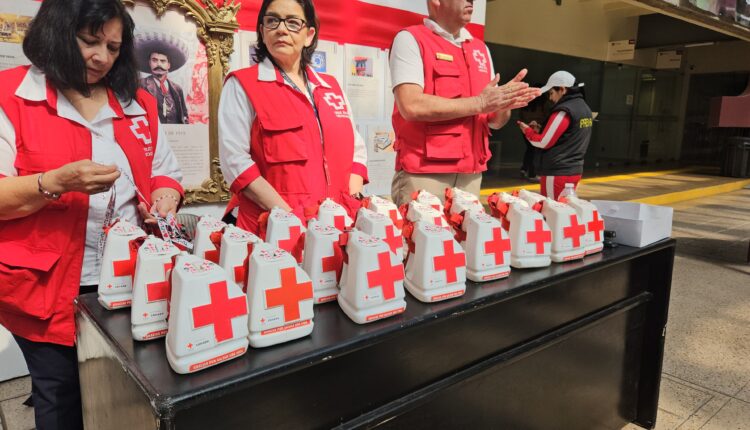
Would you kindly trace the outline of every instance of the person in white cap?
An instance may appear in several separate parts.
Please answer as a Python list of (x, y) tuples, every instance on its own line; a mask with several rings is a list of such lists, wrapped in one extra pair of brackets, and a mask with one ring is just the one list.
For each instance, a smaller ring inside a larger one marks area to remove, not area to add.
[(415, 190), (424, 189), (438, 196), (444, 195), (445, 188), (457, 187), (478, 195), (480, 190), (482, 175), (491, 156), (488, 143), (489, 129), (498, 129), (504, 126), (510, 118), (510, 111), (524, 106), (539, 95), (538, 88), (530, 88), (523, 80), (528, 72), (524, 69), (504, 85), (498, 86), (500, 78), (495, 72), (488, 48), (481, 39), (473, 37), (466, 27), (470, 23), (475, 1), (471, 0), (427, 0), (428, 18), (421, 24), (408, 27), (396, 35), (389, 58), (395, 104), (392, 121), (395, 133), (396, 173), (393, 179), (391, 196), (398, 205), (407, 203)]
[(566, 71), (558, 71), (551, 75), (546, 85), (541, 89), (542, 93), (549, 92), (549, 100), (555, 104), (543, 130), (534, 122), (529, 124), (519, 121), (518, 124), (525, 136), (531, 144), (542, 150), (539, 172), (542, 194), (550, 198), (557, 199), (567, 183), (572, 183), (576, 188), (582, 176), (585, 154), (590, 142), (593, 123), (593, 116), (590, 108), (585, 101), (581, 83), (577, 84), (574, 76)]

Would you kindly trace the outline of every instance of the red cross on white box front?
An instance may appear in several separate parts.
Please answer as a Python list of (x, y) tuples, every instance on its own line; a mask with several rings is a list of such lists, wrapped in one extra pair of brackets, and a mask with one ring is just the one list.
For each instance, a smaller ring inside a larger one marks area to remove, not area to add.
[(516, 268), (532, 268), (549, 266), (551, 262), (550, 258), (552, 238), (552, 234), (542, 214), (529, 208), (526, 203), (515, 202), (511, 203), (506, 218), (509, 224), (509, 234), (511, 241), (511, 267)]
[(103, 254), (98, 290), (98, 301), (105, 308), (111, 310), (131, 306), (133, 280), (135, 273), (138, 247), (140, 243), (139, 239), (143, 238), (147, 235), (142, 229), (125, 221), (119, 221), (108, 229)]
[(265, 347), (293, 340), (309, 335), (313, 329), (313, 284), (309, 277), (298, 265), (294, 257), (284, 250), (262, 242), (255, 247), (250, 257), (248, 285), (248, 301), (250, 309), (249, 330), (250, 345), (254, 347)]
[(168, 362), (174, 371), (181, 374), (195, 372), (242, 355), (247, 351), (248, 341), (248, 309), (246, 296), (235, 283), (227, 281), (226, 273), (220, 266), (196, 256), (181, 254), (176, 259), (172, 275), (172, 299), (166, 339), (166, 350)]
[(453, 236), (451, 232), (444, 228), (424, 222), (417, 222), (415, 226), (412, 238), (414, 242), (415, 252), (409, 256), (406, 267), (405, 287), (414, 297), (423, 302), (436, 302), (462, 296), (466, 289), (466, 254)]
[(171, 296), (171, 273), (173, 266), (173, 258), (181, 252), (176, 246), (150, 235), (139, 248), (135, 272), (133, 291), (133, 299), (131, 309), (131, 330), (134, 340), (147, 340), (160, 338), (166, 335), (168, 326), (167, 321)]
[(343, 252), (339, 243), (339, 239), (342, 232), (331, 225), (326, 225), (317, 220), (310, 220), (305, 239), (305, 247), (302, 267), (312, 280), (314, 293), (314, 300), (315, 304), (325, 303), (336, 299), (339, 292), (338, 286), (342, 271), (344, 262)]
[(292, 255), (298, 263), (302, 262), (303, 255), (304, 239), (303, 235), (306, 230), (301, 221), (296, 215), (275, 207), (269, 213), (265, 242), (277, 248), (283, 249)]
[(461, 228), (466, 232), (466, 240), (461, 244), (466, 253), (468, 279), (477, 282), (482, 282), (507, 277), (510, 273), (511, 245), (508, 233), (503, 229), (500, 221), (483, 212), (467, 212)]
[(597, 209), (592, 203), (574, 196), (565, 197), (567, 204), (575, 210), (578, 216), (580, 223), (586, 225), (586, 233), (582, 239), (582, 243), (585, 249), (586, 256), (599, 252), (603, 249), (604, 229), (604, 222)]
[(584, 242), (584, 237), (586, 234), (586, 228), (585, 224), (581, 223), (575, 210), (566, 204), (549, 199), (545, 199), (542, 208), (542, 213), (552, 232), (551, 261), (557, 263), (578, 260), (584, 257), (586, 253)]
[(345, 208), (337, 203), (330, 199), (326, 198), (319, 206), (316, 218), (323, 225), (330, 225), (342, 232), (351, 228), (354, 222), (348, 214)]
[(406, 307), (403, 281), (405, 277), (403, 263), (400, 255), (392, 252), (391, 247), (382, 240), (354, 229), (350, 234), (346, 249), (348, 256), (348, 261), (338, 300), (339, 305), (347, 316), (358, 324), (364, 324), (402, 313)]
[(401, 230), (404, 224), (402, 216), (396, 205), (392, 202), (383, 198), (376, 196), (372, 196), (369, 198), (368, 209), (389, 217), (393, 222), (397, 229)]
[(219, 264), (219, 251), (215, 245), (211, 240), (211, 234), (223, 230), (227, 224), (217, 219), (210, 216), (203, 216), (196, 225), (193, 254), (203, 259)]
[(390, 217), (380, 213), (378, 213), (366, 208), (360, 208), (357, 214), (356, 228), (366, 234), (383, 240), (396, 255), (405, 259), (405, 250), (404, 241), (401, 230), (396, 227)]
[(248, 277), (247, 270), (249, 262), (249, 255), (255, 245), (261, 242), (259, 237), (251, 233), (232, 225), (227, 225), (222, 235), (219, 259), (219, 265), (226, 271), (228, 278), (246, 292), (247, 278)]

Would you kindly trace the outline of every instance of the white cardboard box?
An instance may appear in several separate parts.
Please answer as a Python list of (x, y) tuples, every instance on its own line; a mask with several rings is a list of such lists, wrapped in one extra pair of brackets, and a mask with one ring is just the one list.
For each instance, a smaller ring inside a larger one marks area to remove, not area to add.
[(612, 230), (616, 232), (614, 242), (625, 245), (637, 247), (641, 247), (671, 237), (673, 208), (669, 207), (630, 202), (594, 200), (592, 202), (597, 208), (604, 220), (606, 230)]

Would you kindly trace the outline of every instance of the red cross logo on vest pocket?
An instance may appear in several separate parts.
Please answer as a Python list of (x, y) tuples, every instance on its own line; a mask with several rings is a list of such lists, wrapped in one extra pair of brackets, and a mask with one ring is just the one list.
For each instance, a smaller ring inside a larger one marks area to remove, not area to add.
[(330, 92), (325, 94), (323, 98), (326, 103), (336, 111), (346, 111), (346, 106), (345, 99), (341, 96)]
[(504, 253), (511, 250), (510, 239), (502, 237), (502, 230), (499, 226), (493, 229), (493, 238), (485, 243), (484, 250), (487, 255), (494, 254), (495, 260), (495, 264), (499, 265), (504, 263)]
[(578, 221), (577, 215), (570, 215), (571, 226), (563, 228), (563, 234), (565, 238), (569, 238), (572, 240), (573, 246), (577, 248), (581, 246), (581, 237), (586, 234), (586, 228), (584, 224), (579, 224)]
[(390, 252), (383, 252), (378, 254), (378, 269), (367, 273), (368, 288), (375, 288), (380, 286), (385, 300), (390, 300), (396, 297), (395, 286), (396, 282), (404, 280), (404, 269), (402, 264), (395, 265), (391, 265), (391, 257)]
[(604, 229), (604, 222), (599, 217), (598, 211), (593, 211), (593, 220), (587, 224), (588, 232), (595, 232), (595, 241), (601, 241), (601, 234)]
[(544, 224), (543, 220), (537, 219), (535, 222), (535, 230), (527, 232), (527, 242), (531, 244), (533, 242), (536, 246), (536, 253), (540, 255), (544, 254), (544, 244), (552, 242), (552, 236), (551, 231), (544, 228)]
[(228, 290), (226, 281), (221, 281), (209, 285), (210, 297), (210, 303), (192, 309), (192, 315), (195, 329), (210, 325), (212, 324), (216, 342), (221, 342), (233, 338), (232, 318), (247, 315), (247, 305), (246, 298), (242, 296), (230, 299), (228, 296)]
[(473, 58), (477, 64), (478, 68), (481, 73), (487, 73), (488, 71), (487, 65), (488, 61), (485, 53), (478, 49), (473, 50)]
[(164, 272), (164, 280), (146, 285), (147, 297), (147, 303), (152, 303), (158, 301), (169, 300), (171, 293), (171, 284), (169, 276), (170, 272), (173, 267), (173, 263), (171, 261), (164, 264), (163, 268)]
[(145, 116), (141, 116), (132, 119), (130, 129), (133, 133), (136, 138), (145, 146), (151, 145), (152, 141), (151, 134), (148, 121)]
[(297, 283), (296, 267), (291, 267), (280, 270), (281, 286), (277, 288), (265, 290), (267, 309), (283, 306), (284, 318), (285, 322), (293, 321), (299, 319), (301, 314), (299, 302), (313, 298), (313, 291), (312, 282)]
[(435, 271), (445, 271), (448, 285), (457, 282), (457, 269), (461, 267), (465, 267), (466, 263), (465, 252), (455, 253), (453, 245), (453, 241), (448, 240), (443, 242), (444, 255), (435, 257), (433, 258), (434, 262)]

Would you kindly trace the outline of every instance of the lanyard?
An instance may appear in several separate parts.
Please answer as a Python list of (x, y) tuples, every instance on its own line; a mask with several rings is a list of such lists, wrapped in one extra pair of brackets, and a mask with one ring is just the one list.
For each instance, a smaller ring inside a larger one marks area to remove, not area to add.
[[(309, 81), (305, 75), (305, 86), (310, 99), (310, 102), (314, 111), (317, 120), (320, 127), (320, 118), (317, 106), (315, 104), (314, 99), (311, 88), (310, 89)], [(279, 71), (285, 81), (297, 91), (303, 94), (305, 94), (290, 78), (284, 71), (279, 68)]]

